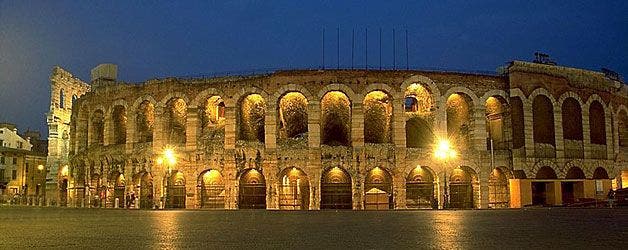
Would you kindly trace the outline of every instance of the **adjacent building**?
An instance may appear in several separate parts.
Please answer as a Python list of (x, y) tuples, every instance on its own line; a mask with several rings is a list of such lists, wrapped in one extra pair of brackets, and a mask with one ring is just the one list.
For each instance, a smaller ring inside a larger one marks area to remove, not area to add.
[(602, 201), (610, 188), (628, 187), (628, 88), (616, 74), (564, 67), (541, 61), (535, 62), (514, 61), (495, 74), (406, 70), (303, 70), (279, 71), (257, 75), (208, 78), (166, 78), (131, 84), (117, 80), (117, 66), (105, 63), (93, 69), (89, 85), (57, 67), (53, 70), (51, 108), (48, 119), (50, 129), (48, 166), (57, 185), (59, 206), (121, 207), (129, 203), (144, 208), (234, 209), (253, 208), (293, 210), (346, 209), (499, 208), (550, 205), (584, 205)]

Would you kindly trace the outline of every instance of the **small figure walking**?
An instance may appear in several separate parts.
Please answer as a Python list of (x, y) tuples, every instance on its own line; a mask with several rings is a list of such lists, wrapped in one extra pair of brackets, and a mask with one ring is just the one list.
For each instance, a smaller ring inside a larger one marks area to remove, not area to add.
[(615, 192), (611, 189), (609, 189), (609, 191), (607, 195), (608, 203), (609, 208), (613, 208), (613, 204), (615, 196)]

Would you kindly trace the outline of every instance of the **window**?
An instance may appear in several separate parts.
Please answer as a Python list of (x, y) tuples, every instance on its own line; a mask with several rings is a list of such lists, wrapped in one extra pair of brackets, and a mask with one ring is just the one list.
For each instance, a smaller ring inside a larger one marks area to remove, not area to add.
[(23, 147), (23, 142), (18, 142), (18, 148), (22, 149)]
[(64, 108), (64, 92), (62, 88), (60, 91), (59, 106), (60, 108)]
[(12, 170), (12, 180), (16, 180), (17, 178), (17, 170)]

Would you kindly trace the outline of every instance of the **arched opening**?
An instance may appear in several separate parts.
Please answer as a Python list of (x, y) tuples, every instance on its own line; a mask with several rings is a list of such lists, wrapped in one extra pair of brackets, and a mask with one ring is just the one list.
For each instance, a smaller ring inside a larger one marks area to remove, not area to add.
[(321, 209), (352, 209), (352, 184), (351, 177), (344, 169), (337, 167), (332, 167), (323, 172), (321, 179), (321, 203), (320, 205)]
[(224, 129), (225, 125), (224, 108), (225, 107), (224, 102), (220, 96), (212, 96), (205, 101), (199, 109), (200, 125), (200, 138), (204, 141), (210, 141), (214, 139), (220, 140), (224, 140)]
[(239, 209), (266, 209), (266, 184), (264, 176), (261, 172), (255, 169), (248, 169), (243, 172), (240, 177), (239, 184)]
[(606, 133), (605, 114), (603, 106), (597, 101), (593, 101), (590, 106), (589, 111), (590, 139), (592, 144), (606, 145)]
[(554, 193), (555, 186), (554, 183), (548, 180), (558, 179), (555, 171), (551, 167), (547, 166), (542, 166), (537, 172), (535, 178), (541, 181), (532, 181), (532, 205), (549, 205), (555, 202)]
[(89, 132), (91, 139), (90, 146), (95, 145), (103, 145), (104, 143), (104, 114), (102, 110), (98, 109), (92, 114), (91, 120), (90, 133)]
[(626, 111), (625, 110), (621, 110), (619, 111), (618, 120), (618, 134), (619, 144), (620, 150), (624, 152), (628, 152), (628, 140), (628, 115)]
[(75, 102), (78, 98), (77, 95), (72, 95), (72, 101), (71, 99), (72, 104), (71, 102), (72, 106), (73, 106)]
[(126, 182), (125, 178), (123, 174), (118, 172), (114, 172), (111, 176), (113, 177), (111, 180), (110, 185), (113, 189), (113, 195), (112, 200), (113, 206), (111, 207), (118, 208), (124, 208), (126, 203), (125, 202), (125, 190)]
[(364, 137), (365, 143), (392, 143), (392, 113), (393, 115), (392, 97), (383, 91), (372, 91), (366, 95), (363, 102), (364, 118)]
[(281, 181), (279, 189), (279, 201), (280, 209), (285, 210), (308, 210), (310, 202), (309, 181), (307, 175), (300, 169), (294, 167), (292, 168), (283, 169), (281, 176)]
[(165, 123), (165, 130), (168, 142), (175, 144), (185, 144), (186, 140), (186, 133), (187, 111), (187, 106), (184, 100), (180, 98), (171, 98), (166, 104), (166, 110), (164, 119)]
[[(533, 138), (535, 143), (551, 145), (552, 154), (554, 153), (555, 139), (553, 108), (552, 104), (549, 98), (543, 95), (539, 95), (534, 98), (533, 105)], [(535, 149), (537, 147), (535, 144)]]
[(485, 113), (486, 119), (486, 128), (488, 137), (487, 148), (491, 149), (491, 144), (493, 149), (507, 149), (508, 147), (507, 141), (505, 137), (506, 134), (505, 131), (507, 127), (505, 122), (506, 112), (506, 107), (507, 103), (502, 97), (498, 96), (494, 96), (488, 98), (485, 104), (486, 109)]
[(102, 185), (100, 175), (96, 174), (92, 174), (90, 178), (90, 187), (89, 185), (91, 196), (91, 207), (100, 207), (104, 204), (101, 203), (106, 200), (106, 187)]
[(447, 99), (446, 109), (447, 115), (447, 133), (449, 140), (453, 142), (460, 150), (465, 150), (470, 148), (470, 139), (472, 136), (472, 127), (473, 123), (472, 119), (473, 115), (473, 107), (471, 98), (465, 94), (461, 93), (453, 93)]
[(457, 167), (453, 169), (449, 177), (448, 187), (449, 185), (448, 206), (445, 208), (468, 209), (474, 208), (475, 203), (474, 194), (478, 181), (477, 176), (473, 170), (467, 167), (461, 166), (463, 167)]
[(423, 209), (438, 208), (438, 203), (434, 193), (436, 183), (434, 179), (433, 171), (429, 168), (424, 166), (417, 166), (409, 173), (406, 179), (406, 204), (409, 209)]
[(76, 119), (75, 125), (77, 130), (76, 132), (76, 136), (77, 150), (82, 150), (86, 149), (89, 144), (89, 113), (86, 105), (82, 105), (79, 111), (78, 115), (78, 119)]
[(218, 170), (210, 169), (212, 170), (204, 170), (199, 177), (199, 181), (200, 207), (204, 209), (225, 209), (225, 191), (223, 178), (221, 174)]
[(68, 191), (68, 180), (67, 178), (63, 178), (60, 182), (59, 189), (59, 206), (63, 207), (67, 207)]
[(561, 182), (562, 200), (564, 204), (572, 204), (578, 201), (579, 199), (584, 197), (584, 183), (585, 175), (582, 169), (578, 167), (571, 167), (566, 174), (565, 178), (566, 180)]
[(513, 145), (513, 149), (517, 149), (521, 148), (525, 146), (525, 132), (524, 134), (525, 128), (524, 124), (523, 103), (520, 97), (510, 97), (511, 116), (512, 136)]
[(113, 129), (113, 140), (114, 144), (126, 144), (126, 135), (127, 123), (126, 108), (121, 105), (116, 105), (113, 109), (112, 115)]
[(305, 141), (307, 139), (308, 127), (308, 101), (304, 95), (298, 92), (289, 92), (282, 96), (279, 101), (278, 110), (278, 138), (280, 141), (285, 141), (289, 139)]
[(394, 209), (393, 194), (393, 187), (392, 178), (390, 174), (384, 168), (376, 167), (366, 173), (364, 187), (365, 192), (364, 197), (364, 205), (366, 210), (383, 210)]
[(182, 172), (178, 171), (173, 171), (167, 179), (166, 200), (166, 208), (174, 209), (181, 208), (185, 208), (186, 204), (185, 178)]
[(257, 94), (250, 94), (242, 99), (240, 102), (239, 123), (239, 129), (238, 140), (251, 141), (265, 143), (265, 114), (266, 106), (265, 101), (261, 95)]
[(562, 123), (564, 144), (565, 150), (565, 158), (584, 158), (584, 150), (582, 141), (583, 139), (582, 114), (580, 103), (575, 99), (570, 97), (564, 100), (561, 108), (562, 112)]
[(433, 111), (434, 104), (431, 93), (421, 84), (414, 83), (407, 87), (405, 91), (405, 98), (404, 105), (406, 120), (405, 128), (406, 132), (406, 147), (411, 148), (426, 148), (432, 145), (434, 138), (432, 126), (434, 119)]
[(151, 174), (147, 172), (143, 172), (140, 176), (139, 189), (139, 205), (141, 209), (149, 209), (153, 208), (154, 204), (154, 200), (153, 179)]
[(594, 171), (593, 175), (593, 179), (609, 179), (608, 173), (607, 172), (604, 168), (600, 167), (597, 167)]
[(59, 99), (59, 106), (61, 109), (65, 108), (65, 94), (63, 89), (60, 90)]
[(321, 101), (321, 118), (322, 122), (321, 132), (322, 144), (332, 146), (351, 146), (351, 103), (348, 97), (343, 92), (337, 91), (330, 91), (324, 95)]
[(137, 142), (141, 143), (146, 142), (152, 142), (153, 138), (154, 114), (154, 105), (146, 99), (139, 106), (137, 111), (136, 120), (136, 128)]
[(489, 191), (489, 208), (508, 208), (510, 199), (509, 194), (509, 183), (508, 181), (509, 177), (504, 170), (500, 168), (496, 168), (491, 171), (489, 178), (489, 183), (488, 187)]

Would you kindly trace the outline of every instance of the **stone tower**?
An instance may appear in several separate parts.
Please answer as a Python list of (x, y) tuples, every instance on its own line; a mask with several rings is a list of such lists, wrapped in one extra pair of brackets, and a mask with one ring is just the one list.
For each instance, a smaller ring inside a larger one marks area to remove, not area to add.
[(59, 197), (58, 193), (59, 181), (59, 177), (64, 166), (69, 165), (68, 158), (69, 148), (70, 120), (74, 101), (90, 90), (90, 86), (67, 71), (57, 66), (53, 68), (50, 80), (51, 95), (49, 112), (46, 115), (48, 127), (48, 149), (47, 166), (48, 172), (46, 186), (46, 198), (48, 204), (59, 204)]

